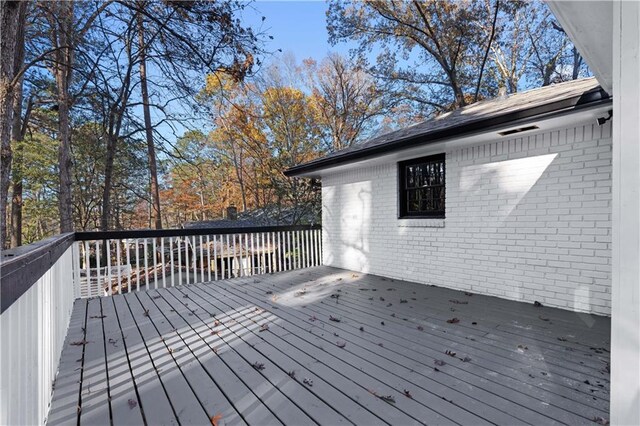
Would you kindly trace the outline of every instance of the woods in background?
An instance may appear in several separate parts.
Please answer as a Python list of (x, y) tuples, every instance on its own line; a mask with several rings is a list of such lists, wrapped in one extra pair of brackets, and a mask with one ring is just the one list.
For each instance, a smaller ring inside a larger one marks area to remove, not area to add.
[(512, 92), (588, 75), (581, 57), (543, 3), (498, 0), (436, 1), (331, 1), (327, 11), (328, 38), (333, 43), (352, 42), (357, 46), (348, 57), (332, 54), (325, 58), (296, 58), (289, 54), (272, 54), (267, 31), (246, 26), (242, 18), (248, 3), (200, 1), (186, 2), (151, 0), (121, 1), (110, 0), (97, 2), (37, 1), (1, 1), (2, 36), (0, 54), (0, 189), (1, 247), (16, 246), (69, 230), (179, 227), (185, 221), (216, 219), (231, 204), (243, 210), (268, 209), (275, 218), (285, 209), (294, 223), (319, 213), (318, 182), (284, 177), (282, 170), (336, 150), (343, 149), (375, 135), (496, 95), (501, 86)]

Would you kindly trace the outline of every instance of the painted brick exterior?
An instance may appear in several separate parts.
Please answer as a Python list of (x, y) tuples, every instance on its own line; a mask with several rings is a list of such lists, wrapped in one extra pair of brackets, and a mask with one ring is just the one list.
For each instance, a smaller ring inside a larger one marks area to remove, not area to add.
[[(357, 271), (529, 302), (539, 301), (545, 305), (583, 312), (610, 315), (611, 259), (611, 129), (609, 123), (602, 127), (589, 124), (452, 150), (446, 152), (446, 218), (442, 220), (397, 219), (397, 162), (329, 174), (322, 178), (324, 264)], [(426, 149), (424, 155), (434, 154)]]

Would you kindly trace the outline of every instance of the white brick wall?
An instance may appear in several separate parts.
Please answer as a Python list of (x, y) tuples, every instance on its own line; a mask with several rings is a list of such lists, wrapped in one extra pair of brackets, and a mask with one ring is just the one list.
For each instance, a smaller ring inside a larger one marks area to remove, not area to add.
[(611, 143), (610, 126), (584, 125), (452, 150), (446, 152), (446, 218), (442, 220), (397, 220), (397, 162), (329, 174), (322, 179), (324, 264), (383, 276), (458, 289), (529, 302), (538, 301), (546, 305), (584, 312), (610, 315), (611, 259)]

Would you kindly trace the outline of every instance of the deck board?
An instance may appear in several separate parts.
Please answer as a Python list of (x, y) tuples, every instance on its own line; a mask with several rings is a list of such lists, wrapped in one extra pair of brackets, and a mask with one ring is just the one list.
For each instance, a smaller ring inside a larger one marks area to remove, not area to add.
[[(595, 417), (608, 418), (610, 319), (378, 277), (327, 267), (314, 268), (146, 291), (108, 297), (77, 300), (75, 304), (55, 386), (48, 424), (211, 424), (211, 419), (224, 424), (590, 424)], [(461, 321), (452, 325), (446, 321), (455, 317)], [(433, 361), (445, 361), (440, 367)]]

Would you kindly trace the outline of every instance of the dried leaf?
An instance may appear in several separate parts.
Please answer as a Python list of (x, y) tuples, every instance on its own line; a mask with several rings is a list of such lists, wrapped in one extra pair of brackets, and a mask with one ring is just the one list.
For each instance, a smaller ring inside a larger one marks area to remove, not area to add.
[(313, 316), (309, 318), (310, 319), (308, 320), (313, 322), (317, 320), (318, 319), (314, 316)]
[(540, 302), (536, 301), (534, 301), (534, 306), (540, 308), (538, 307), (543, 307), (543, 306)]
[(295, 379), (295, 374), (296, 374), (294, 370), (292, 370), (287, 373), (289, 377), (292, 377), (290, 378)]
[(218, 426), (220, 421), (221, 419), (222, 421), (222, 415), (218, 413), (210, 418), (212, 426)]
[(462, 362), (470, 362), (472, 359), (470, 357), (466, 356), (463, 359), (462, 357)]
[(387, 307), (391, 307), (392, 305), (392, 303), (389, 303), (385, 306)]
[(435, 361), (434, 359), (434, 364), (438, 366), (442, 366), (446, 365), (446, 362), (442, 360), (438, 359), (436, 359)]
[(465, 295), (470, 297), (473, 296), (473, 293), (468, 292), (464, 292)]
[(143, 316), (148, 317), (149, 317), (149, 311), (148, 309), (144, 309)]
[(346, 346), (346, 342), (344, 341), (337, 341), (336, 343), (336, 347), (337, 346), (341, 348), (344, 348)]
[(265, 369), (265, 367), (263, 363), (255, 362), (252, 365), (253, 368), (259, 371)]
[(384, 396), (378, 396), (380, 399), (388, 403), (393, 403), (394, 405), (396, 401), (392, 395), (388, 395)]
[(136, 407), (138, 405), (136, 400), (132, 399), (128, 399), (128, 405), (130, 409), (132, 409)]
[(384, 321), (381, 321), (381, 325), (385, 326), (383, 325), (385, 325)]
[(424, 327), (420, 325), (416, 327), (418, 328), (417, 329), (420, 331), (424, 331)]
[(380, 302), (381, 301), (385, 301), (386, 300), (382, 297), (379, 297)]
[(364, 331), (364, 327), (361, 326), (359, 329), (362, 333)]
[(273, 291), (269, 290), (264, 294), (270, 295), (273, 294)]
[(455, 304), (467, 304), (470, 302), (466, 301), (461, 301), (456, 299), (452, 299), (448, 301)]
[(411, 395), (410, 391), (405, 389), (404, 391), (404, 395), (408, 398), (413, 399), (412, 395)]
[(269, 328), (268, 324), (264, 324), (260, 327), (259, 332), (263, 332), (269, 330)]
[(306, 290), (301, 290), (299, 291), (298, 291), (294, 293), (294, 297), (300, 297), (306, 294)]
[(355, 278), (353, 279), (360, 277), (356, 274), (352, 274), (351, 277), (351, 278)]
[(383, 343), (381, 342), (377, 344), (379, 345), (377, 346), (384, 347)]
[(337, 322), (341, 322), (341, 319), (336, 317), (334, 317), (330, 315), (330, 318), (329, 316), (330, 321)]
[(90, 316), (90, 318), (97, 319), (107, 318), (106, 317), (106, 315), (93, 315), (95, 316)]
[(563, 337), (557, 337), (557, 340), (562, 341), (560, 342), (564, 342), (568, 340), (567, 339)]
[(312, 380), (308, 378), (304, 378), (303, 381), (303, 383), (311, 387), (313, 386), (313, 382)]
[(447, 323), (451, 324), (455, 324), (460, 322), (460, 320), (459, 319), (454, 317), (455, 318), (452, 318), (446, 321)]
[(521, 345), (521, 344), (517, 346), (518, 351), (523, 352), (526, 350), (528, 350), (528, 347), (525, 345)]
[(472, 322), (472, 325), (477, 325), (477, 322)]
[(607, 426), (610, 424), (608, 420), (598, 416), (596, 416), (592, 418), (592, 421), (600, 425)]
[(84, 340), (79, 341), (75, 341), (70, 343), (70, 345), (76, 346), (80, 346), (85, 345), (89, 343), (89, 341), (82, 339)]
[(540, 315), (539, 318), (540, 320), (545, 321), (549, 321), (549, 318), (544, 317)]
[(403, 303), (408, 303), (408, 300), (404, 299), (400, 299), (400, 303), (402, 304)]
[(446, 349), (445, 354), (449, 356), (454, 357), (456, 356), (456, 352), (453, 352), (449, 350), (447, 350)]

